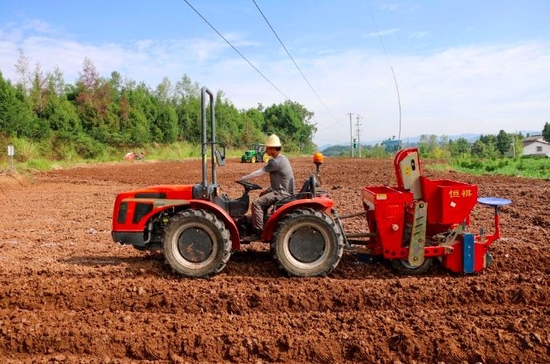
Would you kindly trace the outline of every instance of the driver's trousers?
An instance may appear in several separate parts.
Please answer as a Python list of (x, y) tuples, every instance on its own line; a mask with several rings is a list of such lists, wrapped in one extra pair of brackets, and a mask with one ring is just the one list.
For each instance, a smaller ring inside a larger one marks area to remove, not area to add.
[(253, 226), (259, 234), (263, 231), (264, 216), (269, 208), (270, 207), (280, 200), (291, 195), (287, 192), (283, 191), (272, 191), (262, 196), (255, 200), (252, 204), (252, 218)]

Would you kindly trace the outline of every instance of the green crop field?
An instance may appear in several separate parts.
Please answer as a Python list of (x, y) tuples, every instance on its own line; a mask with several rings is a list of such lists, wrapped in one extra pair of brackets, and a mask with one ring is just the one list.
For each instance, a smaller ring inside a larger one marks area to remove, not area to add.
[(439, 163), (430, 165), (430, 168), (439, 170), (450, 168), (457, 171), (478, 175), (488, 174), (495, 175), (517, 176), (529, 178), (546, 179), (550, 179), (550, 158), (526, 157), (520, 158), (479, 159), (469, 158), (458, 159), (449, 161), (447, 165)]

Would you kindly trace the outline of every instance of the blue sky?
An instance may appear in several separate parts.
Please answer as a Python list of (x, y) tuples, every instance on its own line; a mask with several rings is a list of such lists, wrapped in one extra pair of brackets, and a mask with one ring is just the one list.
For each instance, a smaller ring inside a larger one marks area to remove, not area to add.
[[(319, 129), (313, 140), (319, 145), (350, 141), (349, 113), (361, 115), (361, 141), (380, 140), (399, 135), (399, 111), (396, 89), (391, 70), (393, 66), (401, 98), (402, 116), (401, 135), (404, 139), (422, 134), (455, 135), (466, 133), (496, 134), (500, 131), (541, 130), (550, 116), (550, 0), (463, 1), (303, 0), (255, 0), (322, 101), (315, 95), (294, 65), (251, 0), (188, 0), (197, 10), (291, 100), (299, 103), (315, 113), (314, 121)], [(183, 0), (145, 1), (114, 0), (78, 1), (54, 0), (1, 0), (0, 5), (0, 70), (5, 78), (18, 82), (15, 66), (21, 49), (33, 65), (37, 62), (46, 73), (60, 67), (67, 83), (75, 83), (86, 57), (92, 60), (102, 77), (109, 77), (113, 70), (138, 82), (143, 81), (154, 89), (166, 76), (174, 85), (185, 73), (194, 81), (213, 90), (223, 90), (227, 98), (239, 109), (284, 102), (285, 97), (265, 80), (215, 33)]]

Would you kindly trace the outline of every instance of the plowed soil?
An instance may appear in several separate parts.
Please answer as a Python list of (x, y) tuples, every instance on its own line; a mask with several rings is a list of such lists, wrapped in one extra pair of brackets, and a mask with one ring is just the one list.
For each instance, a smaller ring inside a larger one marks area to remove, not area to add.
[[(113, 201), (118, 192), (156, 184), (191, 184), (201, 181), (200, 161), (188, 160), (170, 163), (146, 161), (80, 167), (26, 176), (0, 176), (1, 219), (0, 224), (0, 361), (12, 363), (122, 363), (139, 361), (161, 363), (210, 362), (262, 363), (275, 362), (308, 363), (549, 363), (550, 355), (550, 181), (496, 176), (475, 177), (452, 172), (426, 172), (427, 177), (452, 179), (479, 185), (479, 195), (510, 198), (514, 203), (501, 209), (502, 239), (493, 245), (494, 263), (478, 275), (450, 274), (437, 264), (427, 274), (416, 277), (398, 275), (384, 262), (362, 262), (358, 256), (346, 251), (337, 269), (328, 278), (289, 278), (280, 273), (265, 244), (257, 243), (233, 255), (224, 271), (211, 279), (186, 279), (172, 273), (159, 252), (143, 252), (113, 243), (110, 235)], [(326, 159), (322, 169), (322, 184), (334, 200), (341, 215), (362, 210), (360, 190), (365, 185), (395, 185), (392, 160)], [(261, 166), (230, 161), (218, 170), (218, 179), (228, 194), (237, 198), (243, 189), (232, 181)], [(488, 234), (493, 230), (492, 208), (476, 206), (472, 215), (472, 228), (486, 227)], [(310, 158), (291, 158), (297, 181), (303, 181), (313, 169)], [(366, 231), (366, 220), (356, 218), (344, 221), (347, 233)], [(267, 186), (267, 177), (256, 182)]]

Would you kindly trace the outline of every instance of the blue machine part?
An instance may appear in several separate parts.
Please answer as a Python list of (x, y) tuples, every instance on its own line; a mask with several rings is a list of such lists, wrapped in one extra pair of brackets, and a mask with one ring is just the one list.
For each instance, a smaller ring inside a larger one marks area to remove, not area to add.
[(464, 273), (473, 273), (475, 270), (475, 258), (474, 235), (470, 233), (465, 233), (463, 236), (463, 267)]

